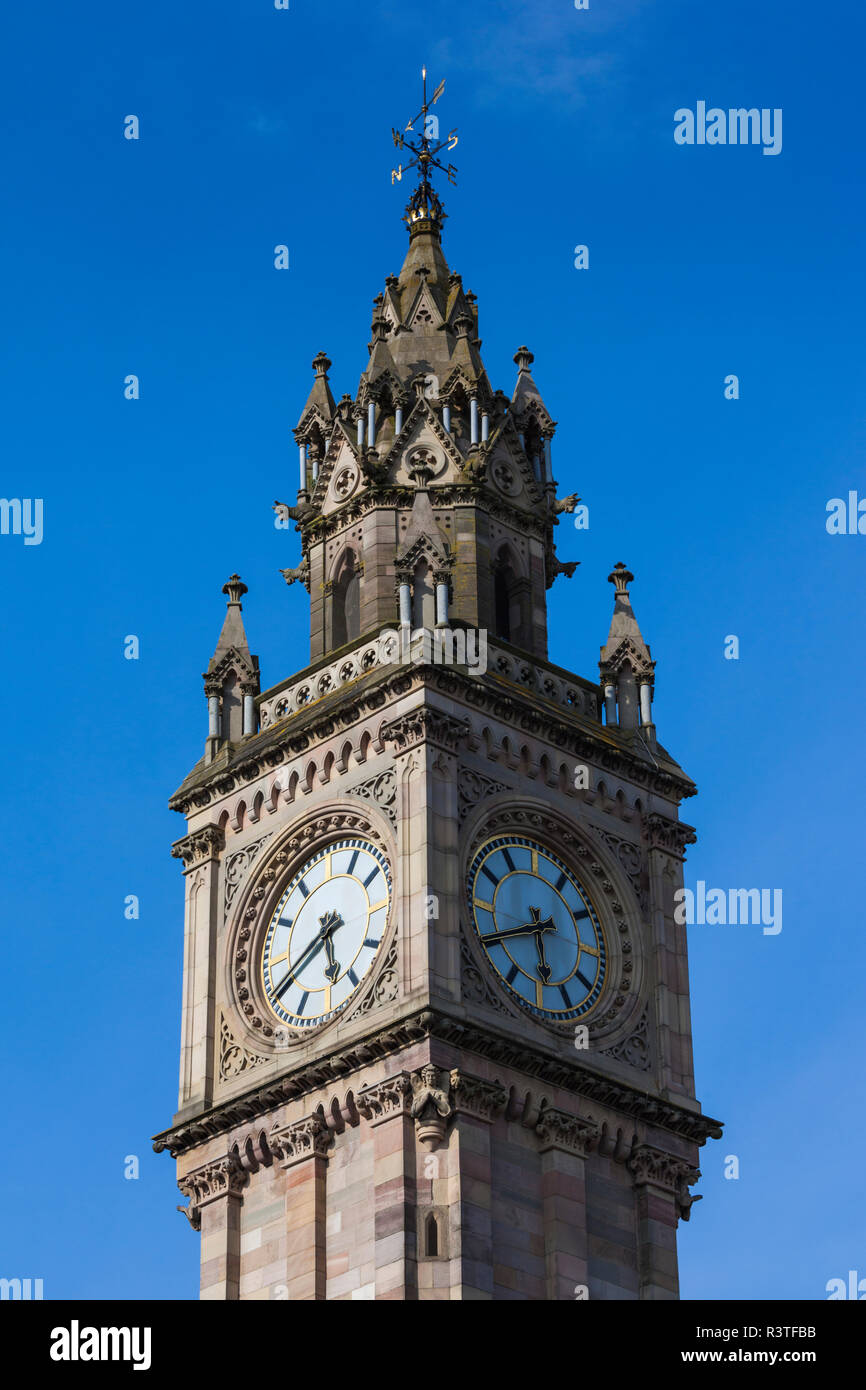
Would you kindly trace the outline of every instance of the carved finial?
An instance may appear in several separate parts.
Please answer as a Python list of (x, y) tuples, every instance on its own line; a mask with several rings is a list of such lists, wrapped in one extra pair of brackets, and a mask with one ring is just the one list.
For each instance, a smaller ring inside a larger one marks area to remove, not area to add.
[(312, 365), (317, 377), (324, 377), (327, 381), (327, 374), (332, 364), (324, 351), (320, 351), (313, 360)]
[(525, 345), (521, 345), (518, 349), (513, 359), (519, 370), (521, 371), (529, 368), (534, 361), (534, 355)]
[(228, 595), (229, 605), (236, 604), (240, 606), (241, 597), (248, 592), (248, 588), (240, 579), (239, 575), (235, 572), (229, 579), (222, 589), (223, 593)]
[(608, 582), (615, 584), (615, 595), (617, 600), (622, 599), (628, 600), (628, 585), (634, 581), (634, 576), (622, 562), (618, 562), (608, 577)]

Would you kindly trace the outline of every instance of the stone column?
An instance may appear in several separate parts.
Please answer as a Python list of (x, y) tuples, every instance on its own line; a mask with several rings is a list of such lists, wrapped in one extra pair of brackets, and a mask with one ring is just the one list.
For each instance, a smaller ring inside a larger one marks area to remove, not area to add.
[(688, 1186), (700, 1176), (699, 1171), (686, 1161), (649, 1145), (641, 1145), (633, 1153), (627, 1164), (635, 1183), (638, 1246), (639, 1296), (641, 1300), (673, 1300), (679, 1298), (679, 1289), (676, 1244), (676, 1232), (679, 1215), (687, 1211), (692, 1199), (688, 1193)]
[(306, 445), (302, 442), (299, 446), (299, 491), (306, 491), (307, 487), (307, 468)]
[(606, 721), (607, 726), (615, 726), (617, 722), (616, 713), (616, 693), (614, 684), (610, 682), (606, 682), (604, 686), (604, 697)]
[(454, 1112), (453, 1131), (451, 1138), (455, 1185), (451, 1203), (451, 1297), (465, 1300), (492, 1301), (494, 1290), (492, 1201), (492, 1169), (491, 1126), (507, 1105), (508, 1095), (504, 1087), (455, 1069), (450, 1075), (451, 1099)]
[(479, 427), (479, 408), (477, 399), (473, 397), (470, 402), (470, 441), (473, 445), (479, 443), (478, 425)]
[(449, 595), (448, 584), (439, 582), (435, 587), (436, 619), (436, 625), (440, 627), (448, 627), (448, 599)]
[(244, 682), (241, 687), (243, 696), (243, 719), (242, 732), (244, 736), (256, 733), (256, 718), (255, 701), (256, 689), (254, 685)]
[(239, 1299), (240, 1265), (240, 1214), (243, 1188), (248, 1180), (236, 1155), (228, 1155), (193, 1170), (178, 1180), (179, 1189), (189, 1200), (188, 1207), (178, 1207), (188, 1218), (193, 1228), (201, 1231), (201, 1258), (200, 1299), (205, 1300), (230, 1301)]
[(580, 1290), (588, 1289), (589, 1280), (585, 1169), (587, 1145), (597, 1134), (599, 1127), (594, 1121), (588, 1121), (551, 1107), (543, 1111), (536, 1126), (536, 1132), (540, 1140), (542, 1197), (546, 1276), (546, 1297), (548, 1301), (575, 1301)]
[(642, 725), (646, 726), (652, 724), (652, 711), (651, 707), (652, 695), (652, 691), (651, 686), (647, 683), (641, 683), (639, 688), (640, 692), (640, 699), (641, 721)]
[(268, 1147), (286, 1174), (287, 1295), (289, 1301), (323, 1301), (326, 1297), (326, 1188), (327, 1154), (333, 1140), (323, 1118), (316, 1112), (268, 1135)]
[(414, 1301), (418, 1296), (416, 1213), (416, 1174), (415, 1125), (411, 1114), (412, 1084), (408, 1073), (400, 1072), (395, 1076), (365, 1087), (356, 1098), (357, 1109), (373, 1129), (374, 1151), (373, 1199), (375, 1244), (375, 1300)]
[(485, 443), (489, 441), (489, 415), (486, 411), (482, 413), (481, 422), (481, 434), (482, 442)]
[(178, 1108), (181, 1115), (191, 1106), (209, 1106), (212, 1100), (215, 1041), (215, 955), (219, 918), (218, 888), (219, 858), (224, 845), (224, 833), (215, 825), (207, 825), (172, 845), (172, 856), (182, 859), (186, 886), (181, 1053)]

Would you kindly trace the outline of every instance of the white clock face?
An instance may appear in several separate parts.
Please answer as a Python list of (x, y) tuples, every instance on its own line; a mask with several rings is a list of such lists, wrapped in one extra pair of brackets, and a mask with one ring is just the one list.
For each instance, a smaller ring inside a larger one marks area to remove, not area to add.
[(349, 838), (328, 846), (312, 856), (293, 877), (276, 906), (267, 929), (262, 958), (262, 980), (269, 1005), (280, 1022), (299, 1028), (318, 1025), (328, 1020), (346, 1005), (372, 967), (387, 926), (391, 890), (389, 865), (383, 853), (363, 838)]

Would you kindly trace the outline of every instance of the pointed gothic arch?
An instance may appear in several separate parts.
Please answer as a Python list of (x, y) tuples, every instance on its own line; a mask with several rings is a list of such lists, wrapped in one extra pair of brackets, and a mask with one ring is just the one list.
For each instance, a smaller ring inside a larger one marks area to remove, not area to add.
[(334, 569), (330, 589), (330, 606), (331, 650), (335, 649), (355, 640), (360, 634), (361, 567), (354, 549), (346, 546)]

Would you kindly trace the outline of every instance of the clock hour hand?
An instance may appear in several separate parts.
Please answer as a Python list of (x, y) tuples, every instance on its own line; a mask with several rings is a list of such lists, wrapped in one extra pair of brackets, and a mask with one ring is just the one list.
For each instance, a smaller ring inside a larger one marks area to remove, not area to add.
[(480, 937), (483, 944), (494, 943), (509, 938), (534, 935), (539, 958), (536, 970), (542, 983), (548, 983), (552, 970), (545, 957), (543, 937), (545, 933), (556, 932), (556, 926), (551, 917), (542, 922), (540, 916), (540, 908), (530, 906), (531, 921), (520, 926), (484, 934)]

